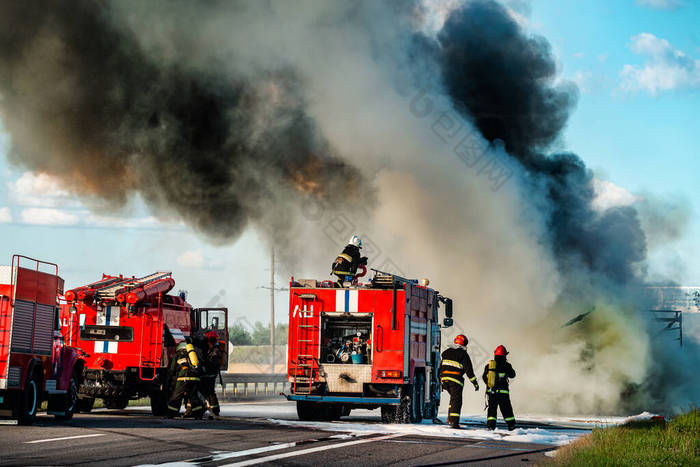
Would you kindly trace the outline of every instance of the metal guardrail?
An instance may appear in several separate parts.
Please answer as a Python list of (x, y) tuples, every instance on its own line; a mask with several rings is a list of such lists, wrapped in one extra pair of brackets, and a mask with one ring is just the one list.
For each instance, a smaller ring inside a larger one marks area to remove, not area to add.
[(219, 385), (217, 380), (217, 389), (221, 386), (221, 394), (224, 399), (231, 398), (265, 397), (278, 396), (279, 393), (289, 389), (290, 383), (287, 382), (287, 375), (283, 373), (221, 373), (223, 386)]
[(257, 383), (279, 383), (287, 381), (287, 375), (283, 373), (221, 373), (224, 384)]

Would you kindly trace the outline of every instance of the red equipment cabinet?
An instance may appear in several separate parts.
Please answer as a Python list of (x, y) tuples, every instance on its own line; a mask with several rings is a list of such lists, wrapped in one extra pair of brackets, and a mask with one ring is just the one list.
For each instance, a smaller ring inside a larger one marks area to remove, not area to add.
[[(84, 381), (79, 389), (80, 399), (78, 405), (79, 411), (90, 412), (96, 398), (103, 399), (106, 407), (120, 409), (128, 405), (129, 400), (149, 396), (153, 415), (165, 415), (169, 385), (167, 370), (177, 344), (190, 337), (196, 341), (211, 329), (219, 333), (219, 344), (226, 356), (228, 347), (227, 308), (194, 308), (186, 302), (184, 293), (177, 295), (167, 294), (176, 285), (169, 272), (157, 272), (141, 278), (104, 275), (99, 281), (67, 291), (65, 295), (66, 302), (61, 308), (63, 336), (69, 344), (78, 347), (85, 355)], [(224, 357), (221, 369), (226, 370), (228, 362)]]
[(301, 420), (333, 420), (348, 414), (352, 408), (381, 408), (383, 423), (403, 423), (420, 422), (423, 417), (435, 419), (440, 399), (440, 385), (437, 372), (440, 356), (440, 324), (438, 320), (439, 303), (446, 304), (444, 326), (451, 326), (452, 301), (417, 281), (375, 270), (375, 275), (369, 285), (347, 288), (337, 288), (329, 281), (302, 280), (290, 282), (288, 380), (293, 385), (287, 399), (297, 401), (297, 412)]
[(13, 255), (11, 266), (0, 266), (0, 415), (16, 418), (20, 424), (29, 424), (33, 422), (38, 408), (44, 400), (48, 400), (48, 412), (63, 421), (72, 418), (78, 399), (78, 386), (81, 381), (83, 362), (76, 350), (65, 345), (58, 328), (58, 297), (63, 291), (63, 281), (58, 275), (58, 266), (19, 255)]

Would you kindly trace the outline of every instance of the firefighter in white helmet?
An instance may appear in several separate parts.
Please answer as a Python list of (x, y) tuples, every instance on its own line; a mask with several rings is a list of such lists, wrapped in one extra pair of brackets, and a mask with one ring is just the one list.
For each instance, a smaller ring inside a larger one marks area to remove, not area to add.
[(359, 265), (367, 265), (367, 257), (362, 257), (360, 253), (362, 246), (362, 241), (359, 236), (353, 235), (344, 249), (338, 256), (332, 264), (332, 273), (338, 277), (338, 283), (342, 288), (344, 282), (351, 282), (354, 278)]

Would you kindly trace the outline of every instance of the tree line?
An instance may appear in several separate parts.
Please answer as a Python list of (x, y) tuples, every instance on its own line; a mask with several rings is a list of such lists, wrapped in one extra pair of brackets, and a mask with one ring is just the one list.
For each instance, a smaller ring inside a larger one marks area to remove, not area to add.
[[(270, 325), (257, 321), (253, 326), (252, 331), (240, 323), (236, 323), (229, 328), (229, 340), (234, 345), (270, 345)], [(285, 345), (288, 341), (288, 325), (283, 323), (277, 323), (275, 327), (275, 345)]]

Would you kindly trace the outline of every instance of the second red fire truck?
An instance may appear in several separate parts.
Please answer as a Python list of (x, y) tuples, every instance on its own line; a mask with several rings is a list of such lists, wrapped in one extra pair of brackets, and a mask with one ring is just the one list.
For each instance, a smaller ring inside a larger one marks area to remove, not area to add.
[[(441, 390), (438, 375), (441, 327), (452, 326), (452, 301), (424, 283), (375, 270), (375, 276), (368, 284), (339, 288), (329, 281), (292, 280), (290, 284), (288, 380), (293, 386), (287, 398), (296, 401), (298, 415), (301, 420), (337, 420), (354, 408), (381, 408), (382, 421), (386, 423), (418, 423), (424, 418), (433, 419), (437, 416)], [(440, 303), (445, 305), (445, 317), (441, 325), (437, 314)]]
[[(149, 396), (153, 415), (164, 415), (166, 411), (169, 378), (168, 368), (177, 344), (188, 338), (202, 337), (204, 333), (212, 330), (217, 332), (223, 356), (228, 356), (227, 308), (193, 308), (186, 300), (185, 293), (169, 294), (175, 284), (170, 272), (157, 272), (142, 278), (106, 275), (96, 282), (67, 291), (64, 296), (66, 303), (61, 307), (62, 331), (66, 342), (82, 351), (86, 362), (80, 387), (78, 409), (84, 412), (90, 411), (96, 398), (102, 399), (106, 407), (117, 409), (125, 408), (131, 399)], [(221, 370), (227, 369), (228, 359), (222, 358)]]
[(61, 421), (72, 419), (78, 399), (78, 387), (82, 380), (84, 361), (75, 349), (65, 345), (59, 330), (59, 308), (58, 297), (63, 291), (63, 280), (58, 274), (58, 266), (19, 255), (14, 255), (10, 266), (0, 266), (0, 416), (7, 416), (16, 419), (21, 424), (31, 424), (43, 400), (48, 402), (47, 411)]

